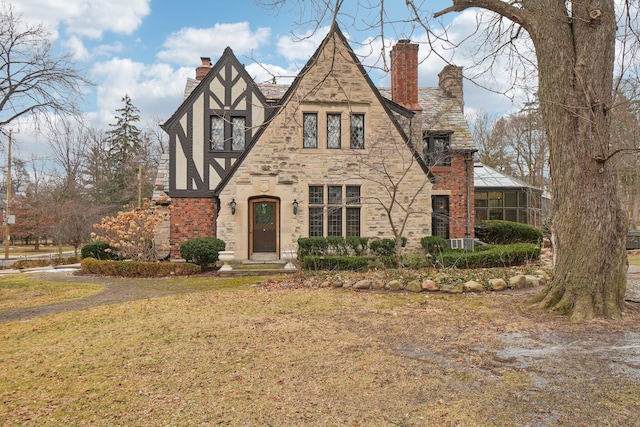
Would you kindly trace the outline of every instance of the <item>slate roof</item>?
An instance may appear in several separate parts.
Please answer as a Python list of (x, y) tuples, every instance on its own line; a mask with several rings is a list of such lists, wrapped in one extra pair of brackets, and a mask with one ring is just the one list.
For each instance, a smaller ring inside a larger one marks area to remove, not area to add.
[[(445, 91), (437, 87), (422, 87), (418, 89), (418, 101), (423, 110), (422, 114), (423, 122), (422, 127), (424, 131), (452, 132), (451, 139), (451, 148), (455, 150), (467, 150), (476, 151), (477, 149), (469, 131), (468, 124), (457, 99), (447, 95)], [(377, 88), (386, 99), (391, 99), (391, 88)]]
[(170, 203), (171, 199), (168, 195), (169, 183), (169, 153), (165, 153), (161, 155), (159, 162), (153, 191), (152, 201), (163, 204), (166, 203)]

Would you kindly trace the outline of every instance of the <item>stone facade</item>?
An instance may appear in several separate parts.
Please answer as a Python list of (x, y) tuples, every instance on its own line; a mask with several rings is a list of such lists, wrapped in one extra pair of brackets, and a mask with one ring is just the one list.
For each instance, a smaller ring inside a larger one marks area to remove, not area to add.
[[(421, 237), (431, 235), (432, 195), (449, 195), (451, 239), (473, 236), (473, 164), (469, 161), (475, 148), (462, 112), (461, 68), (456, 67), (440, 81), (446, 88), (418, 88), (418, 45), (402, 39), (392, 50), (392, 90), (376, 88), (338, 28), (334, 26), (292, 85), (255, 85), (229, 47), (214, 66), (204, 57), (197, 73), (198, 79), (188, 81), (185, 101), (164, 127), (170, 137), (171, 160), (169, 194), (172, 200), (170, 236), (173, 258), (179, 258), (179, 245), (186, 239), (199, 236), (215, 236), (223, 240), (239, 260), (263, 256), (279, 258), (283, 251), (297, 249), (297, 239), (317, 232), (318, 223), (311, 220), (311, 209), (323, 212), (322, 236), (330, 235), (328, 213), (342, 210), (341, 226), (341, 235), (347, 235), (347, 211), (359, 210), (359, 230), (361, 237), (376, 238), (394, 238), (393, 227), (401, 228), (410, 249), (418, 248)], [(428, 168), (423, 158), (423, 136), (434, 130), (451, 134), (452, 166)], [(246, 144), (242, 150), (233, 148), (213, 149), (209, 141), (216, 116), (225, 118), (226, 145), (234, 134), (226, 127), (241, 115), (246, 119)], [(265, 250), (254, 236), (266, 230), (256, 225), (258, 204), (275, 207), (276, 233), (268, 235), (269, 249)], [(354, 115), (364, 117), (364, 148), (351, 148), (351, 120)], [(316, 147), (304, 147), (304, 114), (316, 116)], [(328, 200), (329, 190), (342, 187), (343, 204), (338, 208)], [(359, 188), (359, 199), (355, 208), (344, 202), (348, 188)], [(325, 189), (323, 206), (311, 202), (310, 187)], [(336, 115), (339, 123), (340, 146), (335, 146)], [(330, 117), (334, 131), (330, 149), (328, 128)]]
[[(247, 218), (248, 201), (251, 197), (266, 196), (277, 198), (281, 206), (279, 251), (297, 247), (297, 238), (309, 236), (309, 186), (361, 185), (361, 235), (373, 238), (392, 238), (393, 234), (385, 209), (394, 205), (389, 193), (391, 184), (399, 184), (392, 215), (396, 224), (401, 224), (404, 214), (399, 204), (412, 210), (404, 234), (410, 246), (418, 247), (420, 238), (430, 234), (431, 220), (431, 182), (405, 141), (408, 136), (395, 126), (390, 113), (383, 104), (383, 100), (371, 88), (370, 83), (340, 37), (334, 33), (318, 52), (312, 66), (306, 69), (296, 86), (296, 90), (283, 108), (271, 122), (220, 194), (221, 207), (235, 199), (237, 206), (236, 214), (232, 215), (228, 209), (220, 209), (218, 221), (218, 237), (229, 244), (228, 250), (235, 250), (237, 259), (249, 258)], [(318, 148), (302, 148), (303, 132), (301, 124), (305, 112), (318, 113)], [(326, 122), (327, 114), (341, 114), (342, 144), (340, 149), (327, 149)], [(363, 114), (365, 118), (365, 149), (350, 149), (350, 118), (352, 114)], [(291, 208), (295, 199), (300, 206), (296, 216)]]
[[(385, 172), (400, 185), (392, 215), (396, 224), (400, 224), (404, 215), (398, 204), (412, 209), (404, 235), (411, 246), (418, 247), (421, 237), (431, 234), (431, 185), (429, 178), (405, 142), (406, 136), (395, 125), (381, 98), (373, 91), (359, 64), (354, 61), (348, 47), (335, 32), (319, 50), (312, 65), (306, 69), (295, 85), (296, 90), (266, 129), (220, 194), (221, 207), (235, 199), (238, 207), (234, 216), (229, 209), (221, 209), (218, 219), (218, 237), (226, 242), (240, 260), (250, 256), (247, 237), (249, 233), (247, 214), (251, 197), (271, 197), (280, 201), (280, 216), (279, 251), (297, 248), (297, 238), (309, 236), (309, 186), (361, 185), (361, 235), (373, 238), (389, 238), (393, 236), (385, 209), (393, 204), (389, 194), (390, 181), (385, 182)], [(305, 112), (318, 113), (318, 148), (302, 148), (303, 132), (301, 124)], [(340, 149), (327, 149), (326, 120), (327, 114), (341, 114), (342, 144)], [(350, 114), (363, 114), (365, 118), (365, 146), (363, 150), (350, 148)], [(294, 216), (292, 208), (294, 200), (298, 203), (298, 212)]]

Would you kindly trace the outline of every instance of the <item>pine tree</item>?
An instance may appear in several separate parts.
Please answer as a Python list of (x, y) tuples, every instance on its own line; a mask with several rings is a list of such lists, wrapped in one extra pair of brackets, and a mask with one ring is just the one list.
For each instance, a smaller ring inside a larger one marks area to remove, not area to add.
[(136, 201), (138, 184), (138, 170), (142, 161), (140, 153), (144, 152), (142, 132), (137, 126), (140, 120), (139, 110), (133, 104), (129, 95), (125, 95), (122, 100), (124, 106), (117, 110), (116, 120), (115, 124), (110, 124), (111, 129), (107, 131), (108, 147), (108, 163), (111, 169), (111, 178), (108, 193), (109, 202), (118, 208)]

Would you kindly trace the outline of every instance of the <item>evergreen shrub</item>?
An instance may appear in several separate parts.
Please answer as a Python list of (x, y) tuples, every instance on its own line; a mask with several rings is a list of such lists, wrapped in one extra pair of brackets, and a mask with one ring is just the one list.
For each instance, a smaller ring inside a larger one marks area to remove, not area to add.
[(511, 266), (524, 264), (533, 261), (538, 260), (540, 255), (540, 246), (529, 243), (517, 243), (508, 245), (488, 245), (481, 250), (477, 250), (473, 252), (453, 250), (448, 251), (441, 254), (437, 259), (446, 267), (469, 268), (487, 268)]
[(182, 258), (191, 263), (198, 265), (203, 269), (208, 265), (212, 264), (218, 261), (218, 256), (220, 251), (224, 251), (226, 246), (225, 242), (217, 238), (211, 237), (197, 237), (183, 242), (180, 247), (180, 254)]
[(191, 275), (199, 273), (201, 269), (198, 265), (187, 263), (157, 262), (116, 261), (105, 260), (101, 261), (91, 258), (84, 258), (81, 263), (81, 270), (83, 273), (96, 274), (107, 276), (144, 278), (157, 277), (163, 277), (175, 275)]
[(375, 259), (374, 257), (354, 256), (330, 256), (308, 255), (302, 259), (302, 268), (306, 270), (330, 270), (353, 271), (362, 271), (368, 269), (369, 263)]
[(99, 260), (116, 260), (120, 258), (117, 249), (116, 249), (107, 243), (103, 241), (98, 240), (87, 244), (81, 248), (81, 258), (93, 258)]
[(420, 242), (423, 249), (428, 253), (434, 255), (445, 251), (449, 249), (448, 242), (444, 238), (437, 236), (426, 236), (421, 238)]
[(499, 220), (485, 220), (476, 225), (475, 230), (475, 236), (482, 241), (491, 244), (532, 243), (539, 244), (542, 242), (543, 236), (541, 231), (534, 227), (529, 225), (515, 222)]
[[(369, 247), (372, 252), (380, 257), (391, 256), (395, 255), (396, 251), (396, 239), (385, 238), (383, 239), (374, 240), (369, 243)], [(402, 247), (406, 247), (407, 240), (405, 237), (402, 237)]]
[(299, 259), (301, 260), (305, 257), (309, 255), (323, 255), (327, 254), (328, 246), (328, 242), (326, 238), (322, 237), (309, 237), (307, 238), (299, 238), (298, 241)]

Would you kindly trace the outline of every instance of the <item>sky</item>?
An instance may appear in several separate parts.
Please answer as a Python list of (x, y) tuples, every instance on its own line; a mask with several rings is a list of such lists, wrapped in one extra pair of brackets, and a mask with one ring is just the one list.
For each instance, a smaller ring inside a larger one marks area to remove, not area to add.
[[(182, 0), (178, 2), (166, 0), (111, 0), (103, 2), (80, 0), (8, 0), (23, 19), (31, 23), (42, 23), (51, 33), (55, 48), (60, 52), (71, 52), (79, 70), (95, 84), (87, 90), (81, 105), (82, 110), (94, 127), (106, 129), (115, 121), (116, 109), (123, 107), (122, 98), (128, 93), (146, 125), (156, 118), (162, 122), (169, 118), (182, 102), (186, 78), (195, 76), (195, 69), (200, 63), (200, 57), (210, 57), (214, 64), (228, 45), (258, 83), (279, 75), (278, 83), (288, 83), (309, 58), (326, 34), (328, 27), (322, 27), (312, 35), (313, 26), (297, 24), (301, 18), (298, 10), (274, 10), (259, 6), (252, 0)], [(380, 70), (379, 52), (380, 40), (375, 30), (363, 28), (362, 21), (368, 18), (366, 9), (357, 10), (356, 21), (343, 17), (341, 28), (366, 67), (372, 66), (370, 74), (374, 83), (380, 86), (389, 86), (388, 75)], [(480, 110), (495, 114), (502, 114), (518, 108), (518, 103), (505, 96), (490, 92), (465, 81), (465, 110), (467, 114)], [(24, 124), (15, 136), (17, 154), (26, 159), (32, 151), (46, 157), (46, 137), (32, 134)], [(436, 86), (438, 73), (445, 63), (434, 55), (429, 55), (428, 45), (421, 45), (419, 81), (420, 86)], [(460, 40), (475, 27), (476, 11), (446, 16), (451, 38)], [(403, 23), (397, 23), (385, 32), (389, 45), (399, 38), (409, 38), (413, 41), (424, 42), (426, 37), (423, 31), (413, 31)], [(470, 60), (463, 49), (443, 51), (458, 65), (466, 66)], [(392, 19), (406, 16), (405, 2), (398, 1), (389, 10)], [(429, 1), (427, 8), (438, 10), (450, 5), (446, 0)], [(500, 82), (503, 70), (496, 69), (490, 86)], [(374, 51), (364, 43), (373, 38)]]

